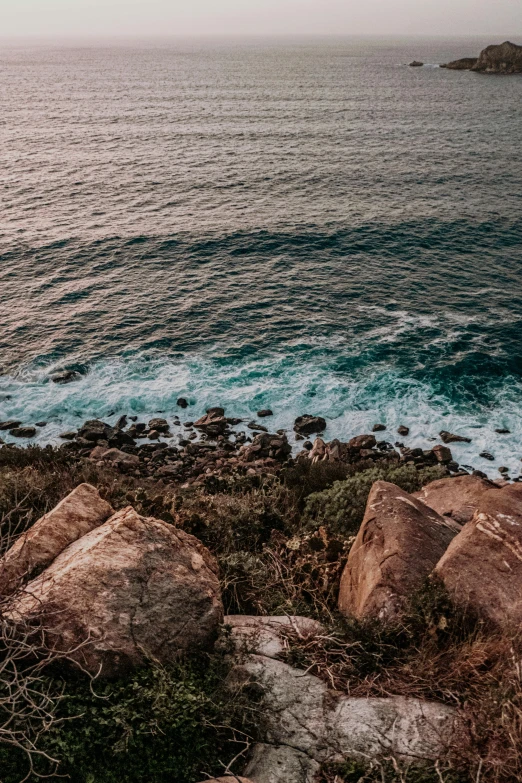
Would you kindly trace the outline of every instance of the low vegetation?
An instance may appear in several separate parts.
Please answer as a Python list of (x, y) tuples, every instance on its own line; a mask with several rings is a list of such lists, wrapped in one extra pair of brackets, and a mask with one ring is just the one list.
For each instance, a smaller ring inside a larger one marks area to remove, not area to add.
[[(433, 783), (489, 782), (506, 783), (522, 780), (522, 658), (517, 640), (502, 639), (477, 622), (455, 610), (439, 586), (430, 582), (415, 598), (409, 614), (398, 627), (351, 622), (339, 618), (336, 607), (340, 576), (362, 517), (372, 483), (381, 478), (412, 492), (441, 475), (440, 469), (366, 463), (352, 465), (299, 463), (274, 476), (214, 480), (200, 488), (181, 488), (123, 474), (53, 450), (1, 448), (0, 453), (0, 547), (2, 551), (82, 480), (94, 484), (116, 509), (132, 503), (140, 514), (160, 518), (199, 537), (219, 559), (226, 613), (236, 614), (299, 614), (317, 618), (329, 628), (324, 637), (307, 642), (289, 637), (288, 661), (324, 679), (332, 687), (357, 696), (405, 695), (438, 700), (458, 707), (464, 729), (456, 739), (449, 765), (422, 771), (403, 768), (393, 759), (375, 767), (353, 763), (323, 770), (321, 783)], [(241, 772), (244, 753), (262, 721), (262, 705), (234, 702), (223, 687), (228, 665), (223, 650), (164, 669), (153, 664), (124, 679), (110, 682), (93, 681), (49, 652), (35, 658), (34, 638), (26, 651), (15, 646), (0, 605), (0, 782), (36, 781), (39, 775), (64, 776), (80, 783), (194, 783), (215, 772)], [(24, 701), (30, 690), (33, 711)]]

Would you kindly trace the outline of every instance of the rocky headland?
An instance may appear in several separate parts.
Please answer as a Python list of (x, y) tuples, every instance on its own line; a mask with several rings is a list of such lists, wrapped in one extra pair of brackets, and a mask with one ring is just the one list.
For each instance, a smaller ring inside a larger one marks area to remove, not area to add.
[(507, 41), (499, 45), (493, 45), (489, 46), (482, 51), (478, 58), (464, 58), (441, 65), (442, 68), (453, 70), (466, 70), (479, 73), (494, 74), (511, 74), (522, 73), (522, 46)]

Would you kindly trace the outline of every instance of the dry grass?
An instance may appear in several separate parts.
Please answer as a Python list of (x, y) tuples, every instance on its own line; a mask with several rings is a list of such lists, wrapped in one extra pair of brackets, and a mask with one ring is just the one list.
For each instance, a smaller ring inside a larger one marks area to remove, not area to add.
[[(377, 623), (349, 623), (341, 621), (324, 636), (306, 641), (292, 636), (287, 660), (324, 680), (330, 687), (356, 697), (401, 696), (441, 701), (458, 709), (460, 729), (450, 750), (452, 774), (458, 774), (462, 780), (510, 783), (522, 780), (522, 640), (507, 638), (455, 610), (438, 586), (426, 586), (414, 603), (411, 613), (400, 626), (387, 628)], [(450, 780), (448, 771), (443, 780)], [(390, 777), (390, 781), (402, 778)]]

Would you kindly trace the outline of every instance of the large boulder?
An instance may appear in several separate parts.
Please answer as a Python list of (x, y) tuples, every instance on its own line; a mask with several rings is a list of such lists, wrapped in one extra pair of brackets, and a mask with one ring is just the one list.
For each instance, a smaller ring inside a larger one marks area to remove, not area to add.
[(414, 592), (418, 589), (437, 563), (460, 528), (454, 521), (438, 514), (423, 503), (391, 483), (378, 481), (373, 486), (368, 499), (365, 515), (357, 537), (351, 549), (340, 584), (339, 607), (343, 615), (361, 618), (376, 617), (385, 620), (393, 620), (398, 618)]
[(440, 479), (430, 483), (413, 495), (442, 516), (450, 517), (456, 522), (463, 525), (470, 521), (474, 514), (484, 493), (497, 489), (492, 482), (473, 475), (467, 475)]
[(129, 506), (65, 549), (44, 572), (27, 585), (22, 593), (14, 598), (9, 610), (12, 621), (37, 622), (47, 630), (48, 643), (62, 651), (74, 651), (71, 656), (90, 672), (110, 676), (142, 664), (151, 659), (161, 663), (173, 661), (183, 652), (209, 647), (214, 641), (223, 618), (216, 562), (205, 547), (195, 538), (162, 521), (141, 517)]
[(304, 436), (308, 436), (315, 433), (319, 433), (325, 430), (327, 425), (325, 419), (321, 417), (308, 414), (305, 414), (297, 418), (294, 423), (294, 431), (299, 434)]
[(478, 508), (472, 519), (453, 540), (436, 567), (435, 573), (443, 582), (455, 602), (496, 625), (508, 629), (520, 630), (522, 618), (522, 484), (514, 484), (501, 489), (493, 489), (483, 494), (479, 501)]
[(40, 519), (14, 543), (0, 561), (0, 596), (10, 594), (26, 579), (36, 572), (45, 569), (69, 545), (104, 523), (114, 512), (111, 506), (100, 497), (97, 489), (88, 484), (81, 484), (62, 500), (55, 508)]
[[(252, 692), (262, 697), (261, 707), (263, 716), (263, 743), (276, 748), (283, 746), (297, 752), (309, 764), (308, 774), (317, 769), (317, 764), (342, 763), (349, 759), (376, 760), (390, 757), (423, 760), (442, 758), (449, 738), (454, 728), (455, 712), (453, 708), (441, 704), (402, 697), (376, 698), (355, 698), (329, 689), (325, 683), (315, 676), (294, 668), (281, 661), (254, 654), (236, 665), (229, 676), (227, 684), (234, 691)], [(260, 779), (279, 783), (308, 781), (308, 777), (277, 777)], [(250, 765), (244, 773), (257, 782), (258, 778)], [(294, 752), (292, 763), (298, 762)]]

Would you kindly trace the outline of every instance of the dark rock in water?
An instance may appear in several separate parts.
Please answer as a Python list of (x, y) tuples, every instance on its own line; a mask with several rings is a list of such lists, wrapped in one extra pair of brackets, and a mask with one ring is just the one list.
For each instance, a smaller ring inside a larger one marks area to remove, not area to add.
[(60, 384), (66, 384), (78, 380), (81, 376), (79, 372), (70, 370), (72, 371), (65, 371), (55, 374), (51, 376), (51, 380), (55, 383)]
[(494, 461), (495, 457), (490, 453), (486, 451), (482, 451), (479, 456), (490, 461)]
[(254, 421), (249, 422), (247, 426), (250, 430), (264, 432), (268, 432), (268, 429)]
[(5, 443), (0, 437), (0, 445), (5, 445)]
[(358, 436), (351, 439), (348, 443), (348, 448), (352, 450), (371, 449), (376, 446), (376, 439), (374, 435), (365, 434)]
[(155, 430), (151, 430), (148, 435), (149, 439), (151, 440), (155, 440), (159, 439), (160, 435), (159, 431)]
[(150, 420), (148, 424), (150, 430), (161, 432), (168, 432), (169, 428), (169, 425), (166, 419), (160, 418), (155, 418)]
[(507, 41), (499, 45), (492, 45), (483, 50), (473, 68), (475, 72), (495, 74), (509, 74), (522, 73), (522, 47)]
[(472, 475), (483, 479), (487, 479), (488, 478), (486, 474), (483, 472), (479, 470), (472, 470)]
[(375, 424), (372, 429), (372, 432), (379, 432), (384, 431), (387, 429), (386, 425), (382, 424)]
[(452, 462), (453, 460), (452, 454), (450, 449), (446, 446), (440, 445), (436, 445), (431, 451), (435, 456), (438, 462), (443, 464)]
[(130, 421), (135, 422), (137, 421), (138, 417), (134, 415), (133, 416), (129, 416)]
[(224, 415), (224, 409), (219, 407), (215, 408), (210, 408), (205, 416), (202, 417), (194, 423), (195, 428), (202, 430), (208, 437), (216, 437), (226, 432), (228, 427), (228, 422)]
[(43, 427), (47, 426), (47, 422), (45, 421), (41, 421), (43, 422), (36, 422), (35, 425), (37, 427)]
[(33, 438), (36, 434), (36, 427), (16, 427), (10, 430), (10, 435), (14, 437), (21, 438)]
[(13, 420), (9, 420), (1, 422), (0, 423), (0, 430), (10, 430), (18, 427), (21, 425), (21, 421)]
[(75, 439), (77, 435), (77, 431), (67, 431), (59, 435), (60, 439), (67, 440), (71, 441)]
[(472, 70), (477, 63), (478, 62), (477, 58), (463, 58), (458, 60), (450, 62), (446, 64), (441, 64), (441, 68), (453, 70), (464, 70), (468, 71)]
[(127, 425), (127, 417), (126, 415), (122, 415), (118, 420), (115, 425), (115, 428), (120, 430), (124, 429)]
[(410, 63), (409, 64), (410, 67), (423, 67), (424, 63), (420, 61), (415, 61), (415, 60)]
[(257, 416), (260, 418), (264, 418), (268, 417), (273, 416), (273, 412), (269, 409), (264, 409), (257, 412)]
[(177, 399), (177, 406), (182, 407), (180, 408), (185, 409), (187, 408), (189, 404), (187, 400), (185, 398), (181, 397)]
[(303, 448), (309, 451), (310, 451), (313, 449), (313, 445), (310, 441), (306, 441), (303, 445)]
[(319, 433), (325, 430), (327, 425), (325, 419), (321, 417), (306, 414), (295, 419), (294, 427), (294, 431), (299, 434), (307, 436), (315, 433)]
[(227, 417), (227, 423), (232, 426), (236, 426), (240, 424), (243, 420), (239, 418), (233, 417)]
[(505, 466), (503, 466), (498, 468), (499, 473), (503, 474), (508, 474), (509, 472), (509, 468)]
[(470, 438), (453, 434), (447, 431), (441, 431), (439, 434), (443, 442), (446, 444), (461, 442), (468, 443), (472, 443)]
[(504, 428), (498, 428), (500, 429), (495, 429), (495, 432), (498, 434), (509, 434), (512, 432), (508, 429)]
[(410, 430), (407, 426), (401, 425), (398, 429), (397, 431), (399, 435), (404, 436), (408, 436), (410, 431)]
[(208, 409), (207, 409), (206, 413), (210, 416), (215, 417), (224, 417), (225, 413), (225, 409), (221, 407), (213, 407)]

